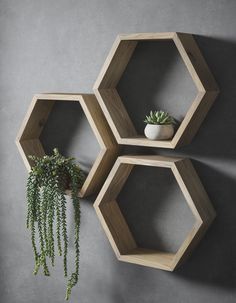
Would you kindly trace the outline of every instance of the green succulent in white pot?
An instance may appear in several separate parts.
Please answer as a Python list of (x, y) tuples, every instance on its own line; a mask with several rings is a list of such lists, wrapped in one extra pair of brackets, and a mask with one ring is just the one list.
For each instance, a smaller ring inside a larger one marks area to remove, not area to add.
[(165, 112), (161, 110), (159, 111), (150, 111), (150, 114), (145, 117), (147, 118), (143, 121), (147, 124), (144, 130), (144, 133), (147, 138), (151, 140), (167, 140), (172, 138), (174, 134), (174, 125), (176, 124), (176, 120), (166, 112)]

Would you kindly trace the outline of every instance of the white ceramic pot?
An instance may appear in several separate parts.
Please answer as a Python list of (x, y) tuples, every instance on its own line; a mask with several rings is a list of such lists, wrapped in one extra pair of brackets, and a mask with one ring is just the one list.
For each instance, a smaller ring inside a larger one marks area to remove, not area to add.
[(147, 138), (151, 140), (166, 140), (172, 138), (174, 133), (174, 128), (172, 124), (166, 125), (161, 125), (147, 124), (144, 130), (144, 133)]

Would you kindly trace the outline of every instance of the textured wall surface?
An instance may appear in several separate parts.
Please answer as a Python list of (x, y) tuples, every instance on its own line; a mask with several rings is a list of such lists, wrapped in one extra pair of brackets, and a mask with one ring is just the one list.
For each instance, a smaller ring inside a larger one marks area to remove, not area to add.
[[(236, 302), (236, 206), (235, 202), (236, 190), (236, 120), (235, 116), (236, 104), (236, 17), (236, 0), (150, 0), (146, 1), (136, 0), (75, 0), (0, 0), (0, 200), (0, 303), (58, 303), (64, 301), (65, 281), (62, 275), (61, 260), (57, 261), (57, 267), (50, 278), (32, 276), (33, 260), (29, 236), (25, 228), (26, 203), (25, 198), (26, 171), (14, 142), (19, 127), (34, 93), (45, 92), (91, 92), (93, 84), (117, 33), (176, 31), (195, 33), (198, 43), (221, 89), (221, 94), (212, 108), (191, 145), (174, 151), (128, 147), (127, 152), (179, 155), (191, 158), (218, 214), (217, 218), (203, 240), (186, 263), (173, 273), (143, 267), (117, 261), (92, 207), (95, 196), (82, 201), (81, 253), (80, 285), (73, 290), (71, 302), (90, 303), (148, 303), (152, 302), (179, 303), (197, 303), (201, 302), (226, 303)], [(192, 218), (170, 174), (136, 169), (119, 196), (120, 205), (139, 243), (171, 250), (176, 248), (192, 222)], [(192, 84), (181, 63), (175, 56), (174, 51), (164, 46), (156, 49), (158, 55), (165, 55), (159, 63), (153, 47), (141, 45), (120, 83), (119, 90), (138, 130), (142, 131), (142, 120), (147, 110), (159, 105), (181, 117), (194, 91)], [(49, 120), (43, 138), (47, 150), (58, 145), (65, 154), (76, 156), (86, 167), (90, 166), (97, 149), (97, 144), (81, 112), (71, 108), (65, 109), (63, 105), (58, 105)], [(72, 241), (72, 227), (69, 223), (69, 231)], [(147, 68), (153, 77), (148, 79)], [(73, 256), (72, 246), (69, 253)], [(142, 71), (136, 74), (136, 68)]]

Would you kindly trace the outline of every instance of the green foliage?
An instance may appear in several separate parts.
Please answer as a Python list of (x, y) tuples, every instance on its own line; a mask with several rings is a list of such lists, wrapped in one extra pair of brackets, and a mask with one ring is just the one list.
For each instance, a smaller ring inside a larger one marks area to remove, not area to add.
[[(40, 267), (42, 267), (44, 275), (49, 276), (50, 274), (47, 262), (49, 258), (53, 267), (55, 260), (55, 246), (57, 246), (59, 256), (63, 256), (64, 272), (64, 276), (67, 277), (67, 264), (68, 244), (67, 227), (65, 190), (70, 188), (74, 211), (75, 233), (74, 237), (75, 255), (75, 269), (68, 280), (66, 294), (66, 301), (70, 296), (72, 287), (78, 282), (79, 272), (79, 240), (80, 218), (80, 201), (78, 195), (79, 190), (84, 182), (84, 175), (79, 166), (75, 163), (74, 158), (66, 158), (59, 154), (58, 150), (54, 148), (52, 156), (44, 156), (42, 159), (34, 156), (28, 156), (33, 160), (34, 164), (28, 178), (27, 185), (27, 227), (31, 232), (31, 239), (35, 262), (34, 274), (38, 273)], [(54, 237), (54, 224), (56, 235), (56, 245)]]
[(161, 111), (150, 111), (150, 115), (146, 116), (146, 119), (143, 121), (148, 124), (161, 125), (165, 125), (174, 124), (176, 123), (175, 119), (166, 112), (159, 110)]

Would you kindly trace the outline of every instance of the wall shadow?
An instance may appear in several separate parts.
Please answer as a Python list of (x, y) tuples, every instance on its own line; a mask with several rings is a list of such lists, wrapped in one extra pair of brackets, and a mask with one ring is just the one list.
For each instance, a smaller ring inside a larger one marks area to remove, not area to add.
[(217, 213), (217, 217), (201, 242), (191, 256), (181, 267), (176, 270), (173, 274), (189, 280), (194, 280), (206, 284), (217, 284), (217, 286), (235, 288), (236, 284), (236, 240), (235, 236), (236, 228), (236, 205), (235, 201), (236, 191), (236, 178), (230, 176), (200, 162), (194, 161), (194, 164), (200, 176), (204, 173), (203, 183), (215, 208)]
[(218, 39), (201, 36), (194, 36), (220, 88), (220, 94), (212, 108), (209, 112), (199, 131), (191, 144), (178, 150), (183, 154), (208, 156), (212, 158), (216, 158), (215, 161), (219, 158), (235, 159), (236, 141), (236, 119), (235, 115), (236, 109), (236, 87), (235, 83), (236, 75), (236, 62), (235, 58), (236, 50), (236, 41), (232, 42)]
[[(235, 58), (236, 50), (236, 41), (229, 41), (218, 38), (213, 38), (195, 35), (195, 38), (220, 88), (220, 94), (200, 128), (197, 134), (190, 145), (173, 150), (149, 148), (125, 147), (124, 153), (160, 154), (174, 156), (181, 156), (193, 159), (194, 166), (204, 185), (215, 208), (217, 213), (217, 217), (210, 228), (189, 259), (175, 271), (172, 275), (182, 279), (192, 280), (194, 282), (211, 285), (224, 288), (235, 288), (236, 284), (236, 240), (235, 236), (236, 228), (236, 205), (235, 201), (236, 193), (236, 113), (236, 87), (235, 83), (236, 75), (236, 62)], [(149, 278), (146, 274), (145, 278), (149, 282)], [(134, 266), (134, 275), (137, 270)]]

